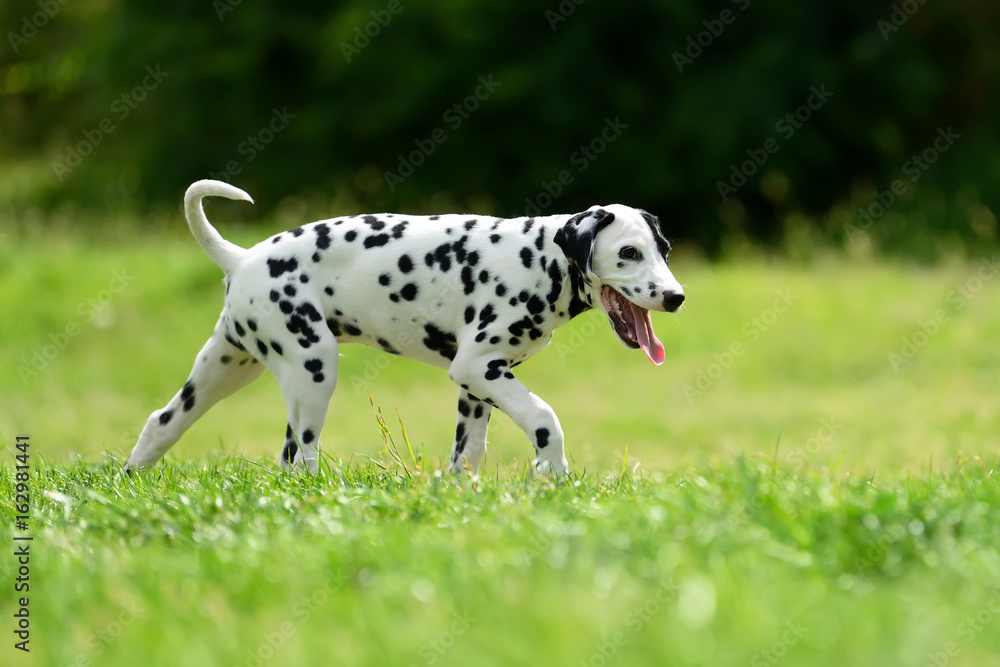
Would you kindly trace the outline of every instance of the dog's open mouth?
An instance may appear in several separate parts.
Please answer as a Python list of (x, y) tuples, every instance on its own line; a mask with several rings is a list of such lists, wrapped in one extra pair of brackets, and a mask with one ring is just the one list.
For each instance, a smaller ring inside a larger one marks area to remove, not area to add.
[(649, 311), (634, 304), (612, 287), (604, 285), (601, 290), (601, 303), (612, 324), (617, 335), (623, 344), (631, 348), (641, 348), (649, 360), (656, 365), (661, 365), (665, 358), (664, 345), (656, 338), (652, 325)]

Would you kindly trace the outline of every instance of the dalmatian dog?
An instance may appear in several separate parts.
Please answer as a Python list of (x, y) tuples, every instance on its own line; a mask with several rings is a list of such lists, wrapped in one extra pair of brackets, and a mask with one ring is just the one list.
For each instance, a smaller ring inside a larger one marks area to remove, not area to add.
[(288, 420), (280, 461), (284, 469), (318, 470), (320, 436), (337, 379), (340, 344), (360, 343), (446, 369), (459, 389), (457, 423), (449, 470), (477, 474), (486, 450), (488, 421), (493, 407), (503, 411), (523, 430), (534, 449), (537, 472), (566, 473), (563, 431), (553, 409), (516, 379), (513, 369), (547, 345), (554, 329), (593, 307), (601, 307), (622, 345), (639, 350), (656, 366), (664, 361), (664, 347), (654, 334), (649, 310), (675, 312), (684, 300), (683, 290), (668, 268), (669, 245), (654, 215), (621, 205), (595, 206), (579, 214), (505, 219), (467, 215), (420, 216), (393, 214), (363, 215), (323, 220), (282, 232), (246, 250), (222, 238), (204, 214), (202, 199), (211, 196), (253, 202), (246, 192), (220, 181), (201, 180), (188, 187), (183, 204), (190, 229), (206, 253), (225, 273), (226, 301), (212, 335), (198, 354), (188, 381), (164, 408), (152, 412), (125, 466), (128, 471), (147, 469), (160, 459), (191, 425), (212, 406), (269, 370), (275, 377), (286, 400)]

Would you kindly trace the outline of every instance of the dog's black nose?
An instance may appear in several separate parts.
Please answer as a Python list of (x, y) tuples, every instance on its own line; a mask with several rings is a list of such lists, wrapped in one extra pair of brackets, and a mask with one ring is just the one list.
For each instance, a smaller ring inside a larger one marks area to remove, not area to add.
[(685, 300), (684, 293), (667, 292), (664, 294), (663, 303), (664, 309), (668, 312), (673, 312), (677, 310)]

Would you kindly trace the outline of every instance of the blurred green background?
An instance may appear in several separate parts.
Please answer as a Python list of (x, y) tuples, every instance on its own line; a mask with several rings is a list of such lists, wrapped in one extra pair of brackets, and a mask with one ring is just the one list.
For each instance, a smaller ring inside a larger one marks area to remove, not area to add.
[(784, 239), (823, 238), (835, 243), (928, 258), (995, 245), (1000, 167), (996, 82), (1000, 79), (1000, 21), (995, 3), (973, 0), (942, 3), (728, 1), (488, 3), (467, 0), (354, 2), (205, 0), (151, 3), (134, 0), (7, 0), (0, 7), (6, 40), (0, 51), (0, 213), (4, 225), (28, 225), (60, 220), (101, 233), (101, 224), (176, 208), (185, 187), (198, 178), (222, 177), (252, 193), (260, 206), (236, 212), (260, 220), (261, 208), (298, 220), (355, 211), (459, 209), (510, 217), (529, 211), (566, 212), (615, 201), (646, 208), (663, 217), (670, 238), (689, 241), (714, 257), (750, 242), (770, 247)]

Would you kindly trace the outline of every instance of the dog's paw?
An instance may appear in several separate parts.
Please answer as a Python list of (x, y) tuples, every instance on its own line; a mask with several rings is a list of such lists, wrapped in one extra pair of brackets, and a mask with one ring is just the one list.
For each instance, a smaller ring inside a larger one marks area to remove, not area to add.
[(534, 462), (534, 470), (536, 474), (541, 475), (564, 476), (568, 474), (568, 461), (564, 458), (560, 461), (552, 461), (542, 458), (537, 458)]

